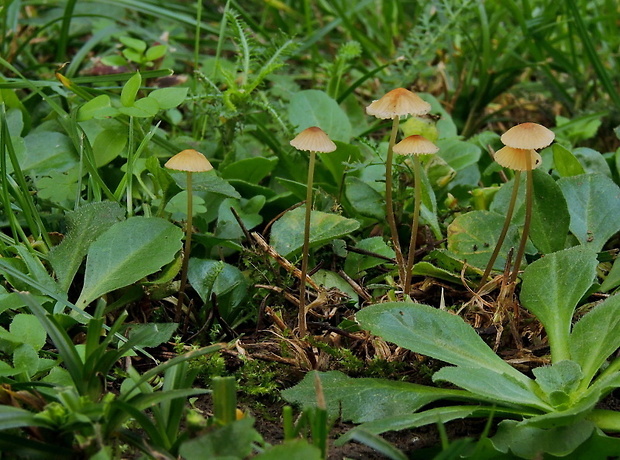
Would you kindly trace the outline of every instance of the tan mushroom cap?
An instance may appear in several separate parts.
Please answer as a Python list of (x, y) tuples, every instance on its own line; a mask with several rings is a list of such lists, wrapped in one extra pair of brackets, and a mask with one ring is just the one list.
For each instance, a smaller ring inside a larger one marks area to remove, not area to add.
[(393, 151), (398, 154), (407, 155), (433, 154), (438, 152), (439, 148), (432, 142), (420, 135), (412, 135), (405, 138), (395, 145), (394, 144)]
[(517, 149), (541, 149), (551, 144), (555, 138), (555, 134), (550, 130), (539, 124), (530, 122), (526, 122), (512, 127), (501, 136), (502, 143), (510, 147)]
[(427, 113), (431, 110), (431, 105), (409, 90), (402, 88), (397, 88), (387, 93), (379, 99), (372, 102), (366, 109), (367, 114), (382, 119), (392, 119), (404, 115), (423, 115)]
[(213, 169), (212, 165), (203, 154), (193, 149), (186, 149), (173, 156), (165, 163), (165, 167), (169, 169), (192, 172), (205, 172)]
[[(534, 149), (519, 149), (506, 146), (496, 152), (494, 156), (495, 161), (504, 167), (514, 170), (524, 171), (536, 169), (542, 162), (541, 156)], [(529, 155), (529, 168), (527, 159)]]
[(331, 140), (328, 136), (321, 128), (314, 126), (301, 131), (294, 139), (290, 141), (290, 145), (299, 150), (327, 153), (336, 150), (337, 146)]

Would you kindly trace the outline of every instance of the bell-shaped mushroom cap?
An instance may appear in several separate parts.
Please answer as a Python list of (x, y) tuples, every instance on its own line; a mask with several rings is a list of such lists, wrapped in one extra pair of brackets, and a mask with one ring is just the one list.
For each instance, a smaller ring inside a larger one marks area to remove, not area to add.
[(527, 122), (512, 127), (501, 136), (502, 143), (510, 147), (517, 149), (541, 149), (549, 145), (553, 142), (555, 135), (552, 131), (541, 125), (536, 123)]
[(320, 152), (325, 153), (334, 151), (337, 147), (323, 130), (318, 127), (310, 127), (299, 133), (294, 139), (290, 141), (290, 144), (298, 150), (307, 151)]
[(366, 109), (367, 114), (382, 119), (391, 119), (405, 115), (423, 115), (429, 112), (431, 108), (431, 105), (412, 92), (403, 88), (397, 88), (387, 93), (379, 99), (372, 102)]
[[(541, 156), (534, 149), (519, 149), (506, 146), (496, 152), (494, 156), (495, 161), (504, 167), (514, 170), (524, 171), (536, 169), (542, 162)], [(529, 155), (529, 168), (527, 159)]]
[(203, 154), (193, 149), (186, 149), (173, 156), (165, 163), (165, 167), (169, 169), (192, 172), (205, 172), (213, 169), (212, 165)]
[(433, 154), (438, 152), (439, 148), (432, 142), (420, 135), (412, 135), (405, 138), (395, 145), (394, 144), (393, 151), (398, 154), (407, 155)]

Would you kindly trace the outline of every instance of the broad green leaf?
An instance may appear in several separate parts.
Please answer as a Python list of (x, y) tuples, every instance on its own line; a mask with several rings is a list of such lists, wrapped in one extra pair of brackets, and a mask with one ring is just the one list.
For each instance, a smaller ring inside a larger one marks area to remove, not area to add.
[(74, 202), (77, 195), (79, 174), (79, 170), (70, 170), (66, 172), (54, 171), (50, 171), (48, 175), (39, 177), (34, 180), (37, 188), (37, 195), (40, 199), (47, 200), (60, 204), (69, 201)]
[(357, 308), (358, 304), (359, 296), (349, 283), (344, 280), (338, 273), (329, 270), (321, 269), (312, 275), (312, 279), (319, 285), (322, 286), (328, 290), (334, 288), (346, 295), (352, 300)]
[(611, 170), (606, 160), (600, 152), (586, 147), (578, 147), (573, 150), (573, 153), (577, 158), (584, 168), (585, 173), (596, 174), (602, 174), (611, 178)]
[(581, 365), (584, 376), (584, 384), (589, 382), (611, 354), (620, 347), (620, 295), (614, 295), (595, 307), (580, 319), (574, 326), (570, 339), (570, 346), (571, 358)]
[(586, 174), (577, 176), (562, 178), (557, 181), (565, 197), (570, 215), (570, 230), (577, 238), (581, 244), (589, 246), (593, 251), (600, 251), (609, 238), (620, 230), (620, 214), (617, 210), (620, 199), (620, 188), (609, 177), (599, 174)]
[(119, 129), (119, 127), (114, 127), (101, 130), (92, 141), (92, 148), (95, 161), (97, 167), (104, 166), (120, 155), (121, 155), (127, 143), (127, 134), (126, 130)]
[(140, 73), (136, 71), (136, 74), (129, 79), (127, 81), (123, 87), (121, 93), (120, 99), (121, 103), (124, 107), (132, 107), (135, 101), (137, 93), (141, 86), (142, 80)]
[(375, 434), (379, 434), (390, 431), (397, 431), (440, 423), (444, 424), (453, 420), (461, 419), (476, 416), (483, 416), (491, 413), (492, 408), (484, 408), (473, 406), (452, 406), (430, 409), (422, 412), (405, 414), (393, 415), (376, 420), (364, 423), (352, 429), (336, 441), (335, 445), (342, 445), (354, 438), (356, 430), (360, 429)]
[(437, 141), (437, 145), (439, 148), (438, 156), (445, 160), (448, 165), (455, 170), (459, 171), (473, 164), (476, 164), (480, 158), (482, 153), (481, 149), (475, 144), (457, 139), (451, 138), (453, 139), (444, 139)]
[(476, 395), (480, 395), (482, 399), (489, 399), (501, 405), (510, 404), (515, 404), (521, 406), (528, 406), (538, 409), (547, 410), (552, 409), (532, 391), (524, 387), (522, 383), (517, 381), (510, 376), (497, 371), (486, 368), (476, 368), (459, 366), (455, 367), (451, 366), (445, 366), (433, 375), (433, 381), (447, 381)]
[[(272, 228), (270, 243), (279, 254), (286, 257), (301, 249), (303, 245), (303, 241), (305, 214), (305, 207), (300, 207), (287, 213), (275, 222)], [(310, 247), (315, 247), (320, 246), (334, 239), (343, 237), (358, 229), (360, 225), (358, 221), (346, 218), (339, 215), (326, 213), (318, 211), (312, 211), (310, 222)]]
[(563, 177), (568, 177), (586, 173), (583, 168), (572, 152), (560, 144), (555, 143), (551, 146), (553, 154), (555, 168), (559, 175)]
[(568, 404), (571, 401), (569, 395), (575, 391), (582, 380), (583, 374), (580, 366), (577, 362), (570, 360), (564, 360), (552, 364), (551, 366), (543, 366), (533, 369), (533, 373), (536, 378), (536, 382), (540, 387), (549, 397), (549, 402), (555, 407)]
[(148, 98), (153, 98), (157, 103), (160, 110), (165, 110), (177, 107), (185, 101), (189, 88), (177, 87), (171, 87), (169, 88), (164, 88), (155, 90), (149, 93)]
[(227, 198), (221, 202), (217, 215), (217, 225), (215, 231), (215, 236), (222, 239), (235, 240), (240, 239), (244, 237), (244, 233), (231, 210), (232, 207), (236, 210), (246, 229), (250, 230), (262, 223), (263, 219), (260, 212), (266, 201), (265, 196), (257, 195), (248, 200), (244, 199), (238, 200)]
[(18, 339), (23, 343), (29, 344), (33, 349), (37, 351), (42, 349), (46, 342), (47, 334), (37, 318), (32, 314), (20, 314), (13, 316), (9, 330), (14, 337)]
[(61, 243), (51, 249), (48, 258), (55, 271), (59, 284), (64, 290), (68, 290), (79, 267), (88, 250), (90, 244), (111, 226), (124, 218), (124, 210), (115, 202), (94, 202), (81, 207), (74, 211), (67, 212), (66, 217), (67, 234)]
[(352, 133), (351, 125), (347, 115), (337, 102), (324, 92), (319, 90), (305, 90), (295, 93), (291, 98), (288, 111), (291, 124), (297, 126), (296, 133), (313, 126), (319, 127), (328, 134), (331, 139), (346, 142), (350, 140)]
[(23, 343), (17, 346), (13, 352), (13, 365), (16, 372), (24, 373), (27, 377), (29, 379), (39, 371), (39, 359), (38, 352), (29, 344)]
[(28, 427), (36, 427), (34, 426), (46, 427), (49, 425), (43, 417), (39, 417), (33, 412), (24, 409), (2, 404), (4, 405), (0, 405), (0, 430), (8, 430), (13, 428)]
[(317, 447), (308, 443), (305, 439), (294, 439), (286, 441), (282, 444), (275, 445), (262, 453), (253, 457), (254, 460), (289, 460), (293, 459), (314, 460), (323, 460), (320, 449)]
[[(340, 415), (343, 420), (358, 423), (377, 420), (394, 415), (402, 415), (409, 414), (434, 401), (446, 398), (468, 399), (473, 396), (461, 390), (444, 389), (404, 382), (373, 378), (351, 378), (338, 371), (330, 371), (319, 374), (328, 412), (331, 419), (335, 419)], [(286, 401), (304, 406), (316, 407), (315, 371), (308, 373), (300, 383), (289, 389), (282, 391), (282, 396)]]
[(114, 114), (118, 113), (116, 109), (112, 107), (110, 98), (108, 95), (102, 94), (87, 102), (79, 108), (77, 116), (77, 121), (80, 122), (96, 118), (102, 118), (110, 116), (114, 116)]
[(533, 382), (500, 358), (461, 317), (426, 305), (404, 302), (390, 302), (368, 306), (356, 314), (357, 320), (364, 328), (388, 341), (418, 353), (459, 366), (487, 369), (493, 372), (506, 374), (529, 387)]
[(605, 435), (601, 430), (595, 430), (590, 438), (571, 453), (571, 460), (581, 460), (604, 459), (613, 458), (620, 450), (620, 438)]
[[(482, 268), (486, 266), (495, 247), (505, 219), (502, 215), (488, 211), (472, 211), (457, 216), (448, 227), (448, 250), (466, 260), (468, 264)], [(510, 226), (507, 234), (494, 266), (495, 269), (503, 269), (506, 262), (506, 258), (510, 248), (518, 247), (520, 237), (517, 230), (514, 226)]]
[(153, 46), (148, 48), (145, 53), (145, 59), (148, 61), (154, 61), (163, 57), (165, 54), (167, 50), (167, 46), (165, 45), (155, 45)]
[(569, 229), (570, 219), (567, 204), (560, 188), (550, 175), (538, 170), (534, 170), (532, 175), (533, 181), (533, 194), (532, 219), (529, 237), (532, 242), (541, 253), (547, 254), (564, 249)]
[(25, 150), (23, 155), (18, 155), (20, 166), (23, 172), (33, 171), (41, 175), (53, 170), (65, 171), (77, 167), (77, 157), (73, 146), (69, 137), (61, 133), (45, 131), (36, 131), (29, 134), (24, 138)]
[[(359, 254), (352, 251), (349, 251), (346, 257), (344, 268), (345, 272), (355, 279), (364, 271), (379, 265), (385, 264), (390, 262), (383, 259), (363, 254)], [(371, 237), (359, 241), (355, 246), (355, 248), (387, 257), (393, 259), (395, 256), (394, 250), (388, 246), (382, 237)]]
[(278, 162), (278, 158), (276, 157), (267, 158), (258, 156), (260, 157), (245, 158), (230, 164), (221, 170), (222, 176), (226, 180), (235, 179), (241, 180), (253, 184), (258, 184), (273, 171)]
[(597, 261), (596, 253), (583, 246), (578, 246), (547, 255), (528, 266), (523, 273), (523, 281), (520, 299), (523, 306), (536, 316), (545, 327), (550, 345), (553, 362), (570, 359), (569, 337), (573, 313), (577, 304), (593, 283)]
[(140, 52), (144, 52), (146, 50), (147, 44), (142, 40), (133, 38), (126, 36), (122, 36), (118, 38), (120, 42), (127, 47), (128, 47)]
[[(218, 176), (215, 171), (207, 171), (209, 172), (192, 173), (192, 185), (194, 192), (202, 191), (233, 198), (241, 198), (238, 192), (225, 180)], [(185, 189), (187, 188), (186, 183), (187, 177), (185, 173), (180, 171), (169, 171), (169, 173), (180, 188)]]
[(355, 211), (364, 216), (371, 217), (380, 220), (385, 219), (385, 200), (383, 196), (365, 182), (354, 176), (347, 175), (345, 181), (345, 196)]
[(150, 323), (134, 324), (128, 325), (129, 335), (129, 339), (130, 339), (139, 334), (144, 338), (133, 345), (135, 347), (156, 347), (165, 342), (169, 341), (173, 333), (177, 330), (178, 324), (176, 323)]
[(154, 117), (160, 109), (159, 105), (155, 99), (146, 97), (135, 101), (133, 105), (129, 107), (122, 107), (118, 110), (123, 114), (139, 118), (147, 118)]
[(91, 302), (107, 292), (129, 285), (148, 275), (152, 274), (174, 259), (176, 254), (181, 248), (182, 230), (165, 220), (158, 218), (133, 217), (111, 227), (91, 244), (88, 253), (84, 284), (82, 291), (76, 304), (80, 308), (84, 308)]
[(252, 453), (254, 443), (260, 442), (262, 439), (258, 432), (253, 428), (254, 418), (248, 417), (233, 422), (227, 425), (211, 430), (206, 431), (201, 435), (182, 444), (179, 451), (182, 458), (189, 460), (213, 459), (230, 460), (237, 459), (241, 460), (247, 457)]
[(499, 425), (497, 433), (491, 440), (497, 450), (506, 453), (511, 452), (520, 458), (533, 459), (541, 458), (544, 453), (562, 457), (568, 455), (593, 434), (594, 424), (588, 421), (582, 421), (571, 425), (548, 429), (541, 429), (533, 427), (519, 425), (519, 422), (511, 420), (504, 420)]

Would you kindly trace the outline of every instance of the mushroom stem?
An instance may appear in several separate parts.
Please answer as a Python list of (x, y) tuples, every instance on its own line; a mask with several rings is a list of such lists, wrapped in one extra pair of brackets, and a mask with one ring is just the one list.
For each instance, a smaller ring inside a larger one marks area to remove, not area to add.
[(483, 274), (478, 286), (478, 290), (481, 289), (490, 273), (497, 258), (510, 225), (516, 202), (519, 188), (521, 171), (515, 171), (512, 194), (506, 214), (505, 221), (494, 250)]
[[(533, 202), (533, 174), (531, 169), (528, 168), (526, 178), (526, 200), (525, 204), (526, 208), (525, 213), (525, 218), (523, 230), (518, 250), (515, 259), (514, 268), (510, 277), (510, 284), (514, 283), (516, 280), (524, 254), (529, 232), (531, 222)], [(529, 168), (531, 161), (528, 155), (526, 160)]]
[(389, 225), (398, 267), (401, 285), (406, 277), (404, 270), (405, 266), (404, 259), (400, 245), (393, 207), (392, 190), (392, 173), (393, 149), (398, 131), (399, 123), (399, 116), (394, 116), (391, 134), (388, 146), (386, 161), (386, 191), (385, 195), (386, 207), (386, 216)]
[(305, 213), (304, 232), (302, 255), (302, 262), (300, 280), (299, 309), (298, 316), (298, 333), (300, 337), (304, 337), (307, 332), (305, 299), (306, 291), (306, 280), (308, 268), (309, 249), (310, 223), (312, 206), (313, 184), (313, 180), (316, 157), (316, 151), (310, 151), (310, 155), (307, 182), (306, 205)]
[(414, 210), (412, 226), (412, 230), (408, 252), (405, 277), (404, 295), (409, 295), (411, 286), (412, 276), (412, 269), (414, 264), (416, 243), (419, 224), (419, 218), (421, 203), (421, 169), (419, 155), (413, 155), (414, 165), (414, 183), (415, 187), (414, 192)]
[(185, 241), (181, 272), (181, 280), (176, 308), (175, 322), (179, 322), (181, 320), (183, 299), (184, 293), (187, 283), (187, 277), (188, 265), (191, 248), (192, 226), (193, 207), (192, 184), (192, 172), (188, 171), (186, 173), (187, 211), (186, 230)]

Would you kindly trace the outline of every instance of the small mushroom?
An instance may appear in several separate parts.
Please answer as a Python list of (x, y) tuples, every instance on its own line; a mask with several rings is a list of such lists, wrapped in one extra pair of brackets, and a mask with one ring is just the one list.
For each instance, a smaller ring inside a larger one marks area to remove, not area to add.
[(298, 333), (300, 337), (304, 337), (307, 331), (306, 318), (305, 296), (306, 288), (306, 280), (308, 269), (309, 243), (313, 185), (313, 179), (316, 157), (316, 152), (327, 153), (334, 151), (337, 147), (323, 130), (318, 127), (310, 127), (299, 133), (290, 143), (294, 147), (299, 150), (310, 152), (310, 157), (308, 169), (306, 202), (302, 256), (302, 264), (300, 280), (299, 310), (298, 317)]
[(495, 152), (494, 157), (495, 161), (502, 166), (517, 171), (526, 171), (534, 169), (542, 163), (542, 158), (534, 149), (523, 149), (506, 146)]
[(555, 135), (551, 130), (539, 124), (530, 122), (526, 122), (515, 126), (511, 128), (502, 135), (500, 139), (504, 145), (517, 149), (537, 150), (548, 146), (553, 142)]
[(419, 116), (427, 114), (431, 110), (431, 105), (412, 92), (404, 88), (397, 88), (390, 91), (379, 99), (372, 102), (366, 109), (367, 114), (374, 116), (380, 119), (393, 119), (392, 128), (388, 148), (386, 160), (386, 190), (385, 194), (386, 208), (386, 218), (389, 225), (401, 281), (406, 278), (406, 270), (405, 263), (399, 241), (396, 222), (393, 209), (392, 188), (392, 173), (393, 151), (398, 131), (400, 116), (413, 115)]
[(171, 157), (165, 164), (165, 168), (187, 172), (186, 173), (187, 213), (185, 241), (181, 273), (181, 281), (177, 303), (175, 321), (179, 322), (181, 318), (183, 297), (187, 282), (187, 275), (188, 265), (191, 248), (192, 222), (193, 209), (192, 196), (192, 174), (196, 172), (204, 172), (212, 170), (213, 166), (203, 154), (193, 149), (186, 149)]

